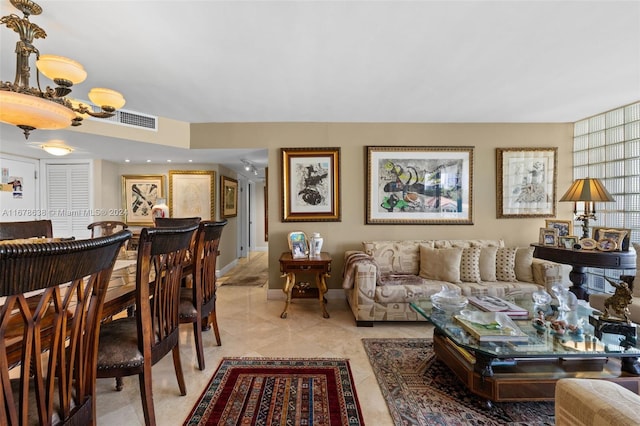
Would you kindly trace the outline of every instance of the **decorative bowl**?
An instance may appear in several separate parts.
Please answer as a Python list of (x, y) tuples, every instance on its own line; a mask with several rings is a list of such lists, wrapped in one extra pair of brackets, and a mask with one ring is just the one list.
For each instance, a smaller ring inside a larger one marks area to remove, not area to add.
[(467, 306), (468, 300), (465, 296), (461, 295), (457, 290), (453, 290), (443, 287), (441, 291), (432, 295), (431, 298), (432, 305), (439, 310), (449, 314), (454, 314), (459, 312)]

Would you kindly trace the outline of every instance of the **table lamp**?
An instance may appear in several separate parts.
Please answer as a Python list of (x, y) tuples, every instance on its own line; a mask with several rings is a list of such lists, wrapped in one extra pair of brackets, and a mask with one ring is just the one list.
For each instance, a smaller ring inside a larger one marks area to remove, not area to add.
[[(583, 233), (582, 238), (589, 238), (589, 220), (596, 220), (595, 202), (613, 202), (615, 200), (607, 190), (599, 179), (593, 178), (581, 178), (574, 181), (571, 186), (559, 201), (574, 201), (574, 215), (576, 215), (576, 219), (583, 222), (582, 227)], [(577, 207), (578, 202), (584, 202), (584, 212), (578, 214)]]

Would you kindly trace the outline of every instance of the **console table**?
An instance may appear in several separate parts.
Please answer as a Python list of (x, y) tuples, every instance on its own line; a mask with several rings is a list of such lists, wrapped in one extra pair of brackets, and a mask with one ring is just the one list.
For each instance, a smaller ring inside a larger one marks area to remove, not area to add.
[(609, 269), (635, 269), (636, 265), (636, 254), (634, 250), (626, 251), (612, 251), (608, 252), (596, 250), (569, 249), (551, 246), (546, 246), (539, 244), (531, 244), (535, 247), (534, 252), (534, 257), (559, 263), (571, 265), (572, 269), (569, 276), (572, 283), (570, 290), (575, 294), (577, 298), (588, 301), (589, 297), (588, 291), (582, 287), (586, 279), (585, 268), (590, 267)]
[[(326, 300), (324, 296), (327, 291), (326, 278), (330, 276), (332, 257), (327, 253), (323, 252), (316, 256), (312, 256), (301, 258), (293, 258), (291, 252), (283, 252), (279, 260), (281, 276), (286, 279), (282, 290), (287, 296), (285, 307), (281, 315), (283, 319), (287, 318), (287, 311), (292, 298), (299, 297), (303, 298), (317, 296), (319, 300), (324, 318), (330, 318), (326, 308)], [(316, 288), (305, 289), (296, 295), (296, 273), (305, 273), (315, 275)]]

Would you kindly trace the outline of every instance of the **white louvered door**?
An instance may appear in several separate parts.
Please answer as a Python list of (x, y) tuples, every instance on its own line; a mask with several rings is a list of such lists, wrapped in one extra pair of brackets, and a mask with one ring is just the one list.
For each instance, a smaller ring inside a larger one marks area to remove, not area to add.
[(91, 237), (87, 227), (92, 219), (90, 207), (90, 177), (91, 169), (89, 163), (80, 163), (76, 164), (46, 164), (46, 210), (52, 222), (54, 237), (73, 237), (79, 239)]

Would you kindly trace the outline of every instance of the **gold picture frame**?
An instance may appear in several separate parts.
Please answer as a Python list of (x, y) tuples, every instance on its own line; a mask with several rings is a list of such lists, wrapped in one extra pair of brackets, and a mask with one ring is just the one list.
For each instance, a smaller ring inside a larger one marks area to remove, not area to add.
[(122, 175), (122, 191), (123, 209), (125, 214), (124, 221), (127, 225), (154, 226), (152, 211), (152, 206), (156, 204), (156, 199), (164, 197), (164, 175)]
[(597, 249), (601, 251), (612, 251), (616, 250), (618, 246), (617, 242), (610, 238), (603, 238), (599, 240), (598, 239), (596, 246)]
[(220, 188), (220, 212), (222, 218), (229, 218), (237, 216), (238, 192), (238, 180), (222, 175), (221, 177)]
[(556, 216), (557, 147), (548, 148), (496, 148), (496, 186), (497, 218), (550, 217)]
[(288, 234), (288, 244), (293, 258), (304, 258), (308, 256), (309, 250), (308, 243), (308, 239), (305, 233), (301, 231), (293, 231)]
[(367, 164), (366, 224), (398, 224), (473, 225), (473, 146), (454, 147), (450, 146), (366, 146)]
[(573, 235), (573, 222), (569, 220), (546, 219), (545, 222), (545, 228), (554, 228), (558, 229), (558, 237), (564, 237)]
[(199, 217), (203, 220), (215, 220), (215, 181), (216, 175), (215, 171), (195, 170), (169, 170), (169, 203), (170, 217)]
[(281, 148), (282, 194), (282, 222), (341, 221), (340, 182), (340, 147), (334, 148)]
[[(592, 238), (597, 241), (598, 241), (604, 238), (612, 238), (617, 244), (616, 250), (621, 251), (628, 251), (629, 249), (631, 234), (631, 229), (627, 228), (596, 227), (594, 227), (592, 231)], [(620, 237), (623, 232), (624, 236)]]
[(559, 236), (559, 247), (567, 249), (573, 249), (575, 245), (579, 243), (579, 238), (580, 237), (571, 235), (572, 236)]
[(539, 237), (539, 244), (546, 246), (554, 246), (552, 247), (558, 246), (558, 230), (555, 228), (540, 228)]

